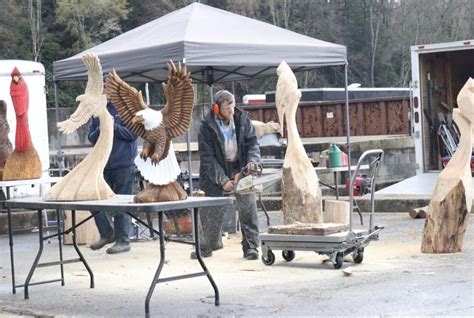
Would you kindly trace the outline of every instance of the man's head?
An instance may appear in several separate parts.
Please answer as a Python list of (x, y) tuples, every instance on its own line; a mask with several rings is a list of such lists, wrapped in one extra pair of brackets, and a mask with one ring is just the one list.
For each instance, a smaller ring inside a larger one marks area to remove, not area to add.
[(234, 114), (235, 105), (235, 101), (234, 97), (229, 91), (225, 90), (222, 90), (217, 92), (214, 96), (215, 104), (219, 105), (219, 115), (224, 121), (228, 121), (232, 119)]

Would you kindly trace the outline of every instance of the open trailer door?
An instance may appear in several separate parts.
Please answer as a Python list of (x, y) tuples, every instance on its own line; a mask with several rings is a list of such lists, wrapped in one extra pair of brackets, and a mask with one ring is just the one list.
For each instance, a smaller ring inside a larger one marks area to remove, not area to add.
[(417, 174), (442, 169), (456, 149), (459, 138), (459, 132), (452, 120), (452, 110), (457, 107), (456, 99), (460, 90), (470, 76), (474, 78), (474, 40), (412, 46), (411, 53), (413, 96), (413, 136), (415, 145), (416, 167)]

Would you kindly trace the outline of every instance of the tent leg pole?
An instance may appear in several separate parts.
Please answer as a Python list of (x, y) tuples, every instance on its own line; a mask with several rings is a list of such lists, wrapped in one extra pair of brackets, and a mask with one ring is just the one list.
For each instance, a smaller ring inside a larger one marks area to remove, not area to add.
[[(353, 177), (351, 173), (351, 156), (350, 133), (350, 114), (349, 107), (348, 84), (348, 65), (347, 60), (344, 66), (345, 88), (345, 109), (346, 121), (345, 119), (346, 125), (346, 145), (348, 153), (348, 170), (349, 178), (352, 179)], [(349, 232), (352, 232), (353, 218), (353, 193), (352, 189), (349, 189), (349, 198), (350, 208), (349, 213), (350, 217), (349, 222)]]
[(188, 155), (188, 182), (189, 186), (190, 196), (193, 196), (193, 189), (192, 170), (192, 163), (191, 165), (192, 156), (191, 143), (189, 129), (186, 134), (186, 138)]
[[(59, 171), (59, 176), (63, 176), (64, 163), (62, 154), (61, 145), (61, 135), (58, 128), (56, 128), (57, 147), (57, 151), (56, 158)], [(56, 123), (60, 122), (59, 121), (59, 115), (58, 94), (58, 86), (57, 81), (54, 81), (55, 104), (55, 115)]]

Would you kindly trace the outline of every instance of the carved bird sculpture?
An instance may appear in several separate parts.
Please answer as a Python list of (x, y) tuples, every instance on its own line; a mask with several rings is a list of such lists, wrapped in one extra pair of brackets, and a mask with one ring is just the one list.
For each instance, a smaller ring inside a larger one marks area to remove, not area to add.
[(42, 165), (38, 154), (32, 142), (29, 126), (28, 116), (29, 104), (29, 92), (28, 85), (17, 67), (14, 68), (11, 75), (12, 78), (10, 88), (10, 93), (16, 117), (15, 149), (9, 156), (5, 162), (2, 179), (5, 180), (19, 180), (40, 178), (42, 173)]
[(185, 133), (191, 124), (194, 101), (194, 89), (188, 71), (179, 64), (177, 68), (171, 60), (168, 64), (168, 81), (162, 85), (167, 102), (164, 108), (160, 111), (156, 111), (148, 107), (144, 101), (141, 93), (122, 80), (114, 70), (108, 75), (106, 87), (111, 99), (124, 123), (128, 128), (144, 140), (142, 150), (134, 161), (141, 174), (149, 183), (146, 189), (137, 194), (134, 198), (135, 202), (158, 202), (183, 200), (187, 198), (187, 194), (176, 181), (177, 177), (181, 171), (174, 152), (171, 139)]
[(280, 125), (280, 133), (283, 137), (284, 122), (286, 119), (288, 136), (288, 143), (283, 166), (282, 191), (282, 199), (284, 219), (284, 224), (291, 224), (295, 222), (310, 223), (322, 223), (322, 195), (320, 190), (318, 177), (307, 155), (302, 143), (297, 129), (296, 120), (296, 113), (299, 103), (301, 97), (301, 93), (298, 89), (296, 77), (287, 63), (283, 60), (277, 69), (278, 79), (276, 93), (276, 104)]
[(103, 92), (102, 68), (98, 57), (91, 53), (87, 53), (83, 55), (82, 60), (86, 66), (88, 71), (88, 80), (84, 95), (77, 96), (76, 100), (79, 104), (75, 112), (66, 120), (57, 124), (58, 129), (62, 132), (68, 134), (73, 132), (83, 125), (88, 122), (91, 116), (100, 118), (100, 135), (95, 145), (88, 155), (70, 172), (50, 189), (44, 196), (44, 200), (48, 201), (91, 200), (106, 199), (115, 195), (103, 177), (103, 171), (112, 149), (114, 124), (113, 118), (106, 109), (107, 100), (106, 96)]

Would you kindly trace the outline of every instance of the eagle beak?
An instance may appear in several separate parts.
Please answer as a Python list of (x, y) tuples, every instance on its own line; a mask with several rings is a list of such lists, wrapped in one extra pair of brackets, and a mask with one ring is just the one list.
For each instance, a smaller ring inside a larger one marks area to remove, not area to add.
[(133, 124), (134, 123), (138, 123), (143, 124), (145, 120), (143, 117), (144, 116), (139, 115), (135, 115), (132, 119)]

